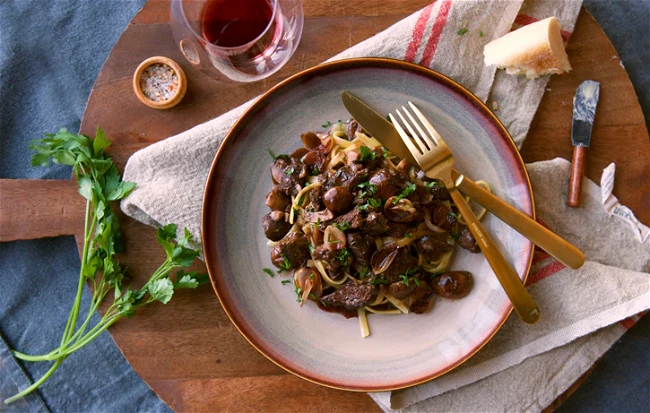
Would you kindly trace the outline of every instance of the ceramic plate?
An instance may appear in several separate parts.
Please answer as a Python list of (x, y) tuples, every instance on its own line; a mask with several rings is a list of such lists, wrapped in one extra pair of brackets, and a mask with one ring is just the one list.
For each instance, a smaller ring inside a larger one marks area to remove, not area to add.
[[(354, 391), (377, 391), (401, 388), (424, 382), (452, 370), (473, 355), (498, 331), (512, 308), (496, 277), (482, 255), (457, 248), (451, 269), (471, 271), (476, 284), (469, 296), (457, 301), (438, 299), (430, 312), (422, 315), (369, 315), (371, 336), (362, 339), (357, 318), (346, 319), (340, 315), (321, 311), (312, 301), (299, 308), (292, 284), (282, 285), (280, 280), (291, 279), (289, 275), (276, 275), (273, 279), (261, 270), (266, 267), (273, 268), (260, 220), (268, 211), (263, 197), (272, 187), (268, 149), (276, 153), (290, 153), (301, 144), (300, 134), (309, 130), (321, 130), (323, 122), (350, 118), (339, 98), (342, 90), (349, 90), (382, 113), (389, 113), (409, 100), (413, 101), (433, 123), (455, 155), (457, 169), (473, 179), (488, 180), (494, 193), (523, 212), (534, 215), (531, 187), (523, 162), (511, 138), (493, 114), (472, 94), (448, 78), (419, 66), (393, 60), (364, 58), (329, 63), (302, 72), (277, 85), (255, 102), (234, 125), (217, 154), (207, 181), (203, 209), (202, 235), (206, 262), (213, 285), (223, 307), (237, 328), (254, 347), (276, 364), (301, 377), (322, 385)], [(523, 281), (527, 277), (534, 245), (488, 213), (483, 223)]]

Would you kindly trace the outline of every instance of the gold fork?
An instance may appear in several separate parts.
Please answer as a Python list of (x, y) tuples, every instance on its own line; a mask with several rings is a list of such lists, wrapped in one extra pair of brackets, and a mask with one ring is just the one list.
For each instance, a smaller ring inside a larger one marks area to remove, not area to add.
[[(430, 123), (414, 104), (409, 101), (409, 105), (421, 123), (417, 122), (406, 107), (402, 106), (402, 110), (408, 119), (397, 109), (397, 114), (411, 135), (407, 134), (397, 118), (390, 113), (389, 116), (402, 139), (423, 171), (428, 177), (442, 180), (449, 192), (459, 211), (467, 223), (468, 227), (497, 277), (519, 316), (525, 323), (534, 324), (539, 320), (540, 311), (523, 285), (517, 274), (512, 268), (466, 202), (458, 190), (452, 176), (454, 157), (444, 141)], [(428, 134), (422, 129), (421, 124), (427, 130)]]

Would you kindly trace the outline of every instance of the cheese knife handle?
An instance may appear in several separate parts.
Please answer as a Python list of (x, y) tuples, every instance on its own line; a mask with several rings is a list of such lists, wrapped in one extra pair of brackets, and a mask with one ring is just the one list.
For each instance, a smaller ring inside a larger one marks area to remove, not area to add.
[(581, 202), (582, 182), (584, 173), (584, 169), (586, 153), (586, 147), (582, 146), (575, 146), (574, 149), (572, 158), (571, 169), (568, 192), (567, 205), (571, 207), (579, 207)]

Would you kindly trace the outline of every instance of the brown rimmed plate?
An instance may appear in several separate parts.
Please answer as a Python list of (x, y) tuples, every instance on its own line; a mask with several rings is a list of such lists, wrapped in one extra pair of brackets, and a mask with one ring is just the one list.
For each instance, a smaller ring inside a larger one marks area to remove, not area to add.
[[(460, 85), (440, 74), (413, 64), (388, 59), (360, 58), (324, 64), (299, 73), (275, 86), (256, 101), (233, 126), (216, 155), (207, 181), (203, 205), (202, 237), (206, 262), (215, 291), (225, 311), (243, 336), (259, 351), (277, 365), (302, 378), (325, 386), (354, 391), (383, 391), (407, 387), (433, 379), (460, 365), (485, 345), (504, 323), (512, 308), (496, 277), (482, 255), (457, 249), (451, 268), (473, 272), (475, 285), (470, 295), (458, 301), (438, 299), (431, 311), (423, 315), (368, 315), (372, 336), (362, 339), (357, 320), (319, 310), (311, 301), (300, 309), (291, 283), (281, 284), (281, 280), (291, 280), (290, 274), (268, 276), (262, 268), (271, 268), (270, 253), (261, 226), (261, 217), (268, 212), (263, 199), (272, 186), (269, 169), (272, 160), (268, 152), (289, 153), (299, 146), (301, 132), (322, 129), (320, 124), (350, 118), (340, 100), (341, 90), (349, 90), (378, 110), (387, 113), (408, 100), (413, 101), (436, 126), (455, 156), (457, 169), (475, 180), (485, 179), (496, 194), (525, 213), (534, 216), (532, 191), (524, 164), (512, 140), (503, 126), (484, 104)], [(528, 276), (534, 245), (490, 214), (482, 221), (523, 281)]]

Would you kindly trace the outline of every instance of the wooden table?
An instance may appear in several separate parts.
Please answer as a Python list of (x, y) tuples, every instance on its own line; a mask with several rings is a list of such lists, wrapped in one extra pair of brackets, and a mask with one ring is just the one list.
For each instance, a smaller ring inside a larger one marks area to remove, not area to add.
[[(132, 153), (153, 143), (215, 117), (259, 94), (286, 77), (313, 65), (373, 35), (427, 4), (430, 0), (327, 0), (303, 0), (306, 18), (303, 38), (295, 55), (283, 69), (268, 79), (254, 84), (238, 84), (213, 81), (187, 64), (174, 44), (169, 27), (169, 1), (150, 0), (133, 20), (115, 46), (103, 67), (92, 90), (81, 126), (81, 133), (92, 135), (100, 125), (114, 142), (109, 152), (121, 169)], [(156, 304), (144, 309), (134, 319), (114, 325), (110, 331), (118, 346), (142, 378), (176, 411), (284, 411), (355, 412), (380, 410), (367, 395), (324, 388), (290, 375), (261, 356), (240, 335), (223, 312), (210, 286), (194, 291), (179, 291), (167, 306)], [(572, 98), (578, 84), (587, 77), (601, 82), (601, 96), (586, 171), (587, 177), (598, 182), (603, 168), (613, 161), (617, 164), (615, 195), (634, 211), (642, 222), (650, 224), (649, 139), (643, 116), (632, 85), (611, 44), (591, 15), (583, 8), (568, 47), (573, 73), (552, 77), (521, 153), (527, 162), (571, 156), (570, 134)], [(84, 204), (73, 181), (44, 181), (0, 180), (0, 241), (73, 234), (82, 242)], [(139, 62), (152, 55), (166, 55), (181, 63), (189, 79), (188, 93), (180, 105), (168, 111), (156, 111), (141, 104), (131, 91), (131, 77)], [(142, 281), (165, 257), (156, 242), (153, 229), (122, 215), (127, 251), (119, 260), (129, 267), (136, 283)], [(550, 407), (556, 407), (578, 386), (579, 382)], [(200, 262), (195, 269), (206, 270)]]

